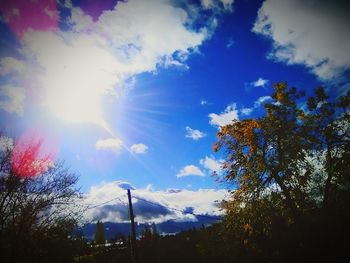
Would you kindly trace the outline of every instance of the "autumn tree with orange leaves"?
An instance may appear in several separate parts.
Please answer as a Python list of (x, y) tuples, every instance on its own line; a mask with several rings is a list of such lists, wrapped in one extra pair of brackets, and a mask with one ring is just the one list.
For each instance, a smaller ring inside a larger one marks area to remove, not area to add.
[[(350, 200), (350, 171), (346, 163), (350, 156), (350, 93), (331, 100), (322, 87), (316, 89), (314, 95), (307, 98), (305, 93), (293, 87), (289, 88), (286, 83), (276, 83), (270, 102), (265, 104), (266, 114), (261, 117), (234, 121), (230, 124), (222, 127), (218, 133), (218, 140), (214, 147), (214, 151), (223, 151), (225, 156), (222, 180), (233, 184), (232, 196), (231, 200), (224, 202), (222, 206), (226, 209), (225, 228), (235, 233), (235, 238), (241, 237), (242, 249), (249, 247), (249, 253), (262, 253), (268, 244), (276, 244), (268, 248), (270, 254), (266, 257), (273, 256), (273, 250), (276, 254), (276, 260), (286, 260), (281, 255), (288, 255), (282, 251), (294, 251), (294, 256), (310, 252), (315, 244), (326, 247), (332, 247), (329, 242), (344, 242), (345, 233), (350, 233), (345, 221), (350, 218), (348, 204)], [(314, 236), (322, 230), (325, 234), (321, 239)], [(327, 233), (323, 228), (332, 226), (335, 230)], [(281, 240), (282, 235), (293, 244), (284, 244), (285, 240)], [(326, 235), (330, 240), (326, 241)]]

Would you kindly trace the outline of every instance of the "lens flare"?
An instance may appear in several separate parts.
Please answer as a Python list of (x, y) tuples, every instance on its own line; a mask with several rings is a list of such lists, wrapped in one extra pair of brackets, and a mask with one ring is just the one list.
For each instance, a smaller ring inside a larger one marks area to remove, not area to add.
[(54, 159), (56, 155), (57, 151), (57, 147), (53, 146), (52, 140), (46, 140), (45, 136), (31, 133), (33, 132), (28, 132), (23, 135), (16, 141), (15, 146), (12, 151), (11, 158), (11, 167), (15, 174), (20, 177), (34, 177), (44, 173), (50, 168), (54, 166)]
[(23, 36), (29, 29), (43, 31), (51, 31), (55, 30), (58, 26), (58, 14), (57, 5), (55, 0), (42, 0), (38, 1), (18, 0), (12, 0), (10, 1), (0, 1), (0, 13), (2, 13), (2, 17), (9, 26), (13, 32), (18, 38), (22, 38)]

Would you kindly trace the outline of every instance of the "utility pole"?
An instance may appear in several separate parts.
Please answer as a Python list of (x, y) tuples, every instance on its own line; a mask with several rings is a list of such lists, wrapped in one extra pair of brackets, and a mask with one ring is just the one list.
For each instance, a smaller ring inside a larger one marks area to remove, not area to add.
[(137, 263), (137, 259), (136, 242), (136, 233), (134, 219), (133, 206), (132, 208), (131, 194), (130, 189), (127, 189), (127, 192), (129, 204), (129, 210), (131, 225), (131, 251), (133, 262)]

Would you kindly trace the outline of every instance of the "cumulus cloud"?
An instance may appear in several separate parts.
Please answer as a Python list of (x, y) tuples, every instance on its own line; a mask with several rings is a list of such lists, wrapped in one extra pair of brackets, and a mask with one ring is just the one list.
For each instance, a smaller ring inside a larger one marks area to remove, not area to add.
[(188, 165), (184, 167), (183, 167), (176, 176), (179, 177), (192, 176), (190, 175), (199, 176), (204, 176), (204, 174), (197, 166), (193, 165)]
[(190, 138), (194, 140), (198, 140), (206, 136), (206, 134), (198, 130), (190, 128), (188, 125), (186, 128), (186, 134), (185, 136), (186, 138)]
[(213, 173), (220, 173), (222, 170), (222, 166), (224, 161), (222, 160), (216, 160), (214, 157), (210, 156), (212, 157), (205, 156), (205, 158), (201, 159), (200, 162), (201, 165), (208, 170)]
[(238, 120), (238, 111), (236, 108), (236, 104), (234, 103), (226, 107), (225, 111), (219, 114), (213, 113), (209, 114), (210, 121), (209, 123), (214, 126), (221, 127), (232, 123), (233, 120)]
[(117, 138), (110, 138), (106, 139), (99, 139), (95, 144), (95, 148), (98, 150), (108, 150), (117, 153), (119, 153), (122, 148), (123, 144), (121, 140)]
[(147, 153), (148, 147), (147, 145), (141, 143), (139, 144), (133, 144), (130, 148), (130, 150), (134, 153), (139, 154), (143, 154)]
[[(132, 191), (132, 199), (136, 220), (141, 223), (146, 222), (153, 222), (160, 223), (171, 219), (178, 221), (193, 221), (197, 219), (195, 215), (207, 215), (218, 216), (223, 214), (217, 204), (222, 200), (227, 198), (228, 194), (227, 190), (219, 189), (199, 189), (195, 191), (174, 189), (155, 191), (151, 189), (143, 188), (145, 189), (136, 189)], [(99, 220), (117, 222), (126, 222), (129, 220), (128, 211), (128, 203), (126, 191), (119, 186), (121, 182), (105, 182), (95, 186), (91, 187), (90, 191), (86, 194), (85, 203), (95, 207), (87, 211), (85, 217), (87, 221), (95, 221)], [(110, 203), (103, 204), (103, 203), (112, 200)], [(101, 204), (101, 206), (95, 206)]]
[(258, 12), (258, 15), (253, 28), (253, 32), (263, 35), (269, 38), (273, 41), (273, 48), (268, 57), (289, 64), (303, 64), (322, 80), (331, 80), (340, 76), (350, 68), (350, 53), (348, 51), (350, 44), (350, 35), (348, 32), (348, 26), (350, 23), (350, 18), (348, 14), (349, 7), (347, 1), (320, 1), (286, 0), (282, 1), (278, 0), (266, 0)]
[[(200, 15), (199, 10), (197, 15), (190, 15), (185, 8), (172, 5), (172, 1), (164, 0), (132, 0), (128, 1), (119, 1), (113, 9), (103, 11), (96, 20), (78, 7), (67, 5), (71, 12), (68, 22), (64, 20), (62, 23), (66, 23), (68, 29), (62, 30), (60, 28), (43, 30), (29, 29), (21, 34), (20, 60), (10, 57), (1, 59), (1, 64), (0, 74), (6, 74), (17, 71), (13, 79), (31, 80), (23, 82), (21, 88), (29, 88), (23, 83), (34, 83), (31, 88), (39, 94), (46, 94), (42, 101), (42, 106), (47, 107), (53, 115), (66, 121), (73, 122), (94, 123), (107, 129), (108, 125), (104, 120), (102, 109), (102, 99), (106, 94), (113, 95), (125, 87), (125, 82), (136, 75), (145, 72), (153, 72), (162, 66), (184, 66), (187, 58), (194, 51), (211, 35), (216, 26), (213, 18), (201, 28), (194, 29), (191, 25)], [(229, 7), (233, 1), (222, 1), (224, 7)], [(19, 74), (22, 69), (26, 69), (25, 73)]]

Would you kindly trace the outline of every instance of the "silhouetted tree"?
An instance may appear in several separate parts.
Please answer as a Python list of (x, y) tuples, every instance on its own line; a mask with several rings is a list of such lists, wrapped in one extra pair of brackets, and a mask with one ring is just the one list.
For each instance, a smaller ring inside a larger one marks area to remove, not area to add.
[[(1, 257), (7, 262), (53, 262), (62, 261), (69, 262), (69, 256), (72, 260), (69, 247), (70, 241), (68, 237), (74, 226), (78, 209), (72, 206), (79, 197), (79, 192), (75, 185), (77, 181), (77, 176), (64, 167), (63, 163), (54, 163), (47, 157), (39, 155), (41, 145), (40, 141), (35, 140), (19, 146), (9, 144), (5, 147), (0, 147), (0, 241)], [(9, 137), (1, 136), (2, 141), (11, 141)]]

